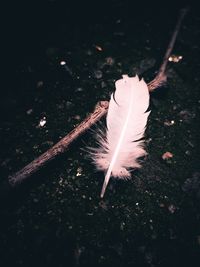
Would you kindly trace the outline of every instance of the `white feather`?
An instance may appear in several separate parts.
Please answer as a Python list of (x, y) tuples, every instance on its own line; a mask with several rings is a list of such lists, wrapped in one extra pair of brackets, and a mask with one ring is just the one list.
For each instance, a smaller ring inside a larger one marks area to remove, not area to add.
[(108, 112), (106, 120), (107, 127), (106, 136), (101, 129), (98, 133), (98, 142), (100, 146), (93, 152), (93, 159), (98, 169), (103, 170), (106, 172), (105, 178), (101, 193), (101, 197), (103, 197), (110, 178), (111, 176), (125, 179), (131, 177), (130, 170), (141, 167), (137, 159), (147, 154), (144, 148), (144, 142), (141, 138), (143, 139), (148, 117), (150, 112), (146, 112), (149, 106), (149, 93), (147, 85), (142, 78), (139, 82), (138, 76), (132, 77), (128, 77), (128, 75), (123, 75), (122, 79), (116, 81), (115, 85), (116, 87), (115, 93), (111, 95)]

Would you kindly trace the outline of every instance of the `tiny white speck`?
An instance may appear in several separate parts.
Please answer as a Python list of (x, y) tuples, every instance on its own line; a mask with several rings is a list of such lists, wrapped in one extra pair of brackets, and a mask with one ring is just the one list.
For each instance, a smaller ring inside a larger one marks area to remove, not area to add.
[(168, 59), (168, 61), (172, 62), (177, 63), (184, 58), (182, 57), (184, 56), (178, 55), (171, 55)]
[(66, 61), (61, 61), (60, 64), (62, 66), (66, 65)]
[(39, 125), (41, 127), (43, 127), (46, 123), (46, 117), (44, 117), (40, 120)]
[(76, 177), (77, 175), (77, 177), (82, 175), (82, 168), (80, 166), (77, 170)]

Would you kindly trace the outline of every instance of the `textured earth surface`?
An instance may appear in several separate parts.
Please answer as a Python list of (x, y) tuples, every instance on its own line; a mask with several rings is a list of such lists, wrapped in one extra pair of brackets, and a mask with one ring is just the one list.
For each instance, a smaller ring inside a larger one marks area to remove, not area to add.
[[(196, 11), (196, 7), (192, 6), (183, 23), (173, 51), (174, 58), (183, 57), (179, 62), (169, 62), (167, 84), (151, 94), (151, 113), (146, 132), (146, 146), (148, 154), (140, 170), (133, 172), (131, 181), (111, 180), (103, 200), (99, 198), (104, 176), (102, 172), (97, 172), (83, 149), (88, 145), (95, 145), (91, 131), (87, 132), (75, 141), (64, 155), (58, 157), (14, 190), (4, 191), (1, 196), (0, 245), (0, 258), (1, 266), (82, 266), (200, 266), (200, 189), (199, 134), (200, 74), (199, 54), (200, 16)], [(108, 100), (114, 89), (114, 82), (124, 74), (134, 75), (138, 74), (148, 82), (153, 78), (158, 70), (177, 19), (181, 6), (146, 6), (142, 3), (134, 6), (128, 1), (101, 1), (93, 3), (63, 3), (51, 0), (38, 4), (14, 5), (10, 14), (13, 20), (7, 22), (8, 59), (9, 71), (5, 86), (2, 90), (0, 102), (1, 117), (0, 130), (1, 138), (0, 165), (2, 189), (9, 174), (19, 170), (57, 142), (84, 119), (100, 100)]]

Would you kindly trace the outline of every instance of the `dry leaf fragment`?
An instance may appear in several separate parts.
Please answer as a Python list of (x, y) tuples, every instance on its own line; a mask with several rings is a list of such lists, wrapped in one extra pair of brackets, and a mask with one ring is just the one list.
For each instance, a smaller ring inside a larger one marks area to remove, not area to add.
[(162, 156), (163, 161), (164, 160), (169, 159), (173, 157), (173, 154), (172, 153), (167, 151), (168, 152), (165, 152)]

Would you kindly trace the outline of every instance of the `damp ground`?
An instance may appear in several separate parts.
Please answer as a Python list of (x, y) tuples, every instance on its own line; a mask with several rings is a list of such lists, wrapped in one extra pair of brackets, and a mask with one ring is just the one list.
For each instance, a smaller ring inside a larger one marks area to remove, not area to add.
[[(1, 199), (1, 229), (0, 233), (2, 266), (127, 266), (200, 266), (200, 210), (199, 111), (200, 97), (199, 92), (200, 72), (199, 57), (200, 51), (198, 42), (200, 18), (194, 7), (188, 14), (184, 21), (173, 52), (173, 59), (181, 59), (177, 62), (169, 62), (167, 83), (151, 94), (151, 112), (145, 137), (148, 154), (141, 169), (132, 173), (132, 179), (127, 181), (111, 180), (103, 200), (99, 198), (104, 176), (103, 172), (97, 172), (83, 148), (94, 145), (94, 139), (91, 131), (87, 132), (76, 140), (63, 155), (59, 156), (15, 189), (3, 192)], [(155, 76), (158, 70), (177, 19), (179, 6), (149, 6), (145, 8), (142, 3), (134, 7), (127, 1), (118, 0), (78, 6), (75, 2), (68, 5), (62, 4), (58, 1), (46, 1), (42, 4), (22, 5), (16, 7), (15, 22), (8, 22), (9, 75), (0, 100), (1, 118), (0, 128), (1, 140), (0, 180), (3, 187), (9, 175), (19, 170), (48, 149), (80, 123), (94, 108), (99, 100), (109, 100), (115, 81), (125, 74), (133, 75), (137, 74), (148, 82)]]

